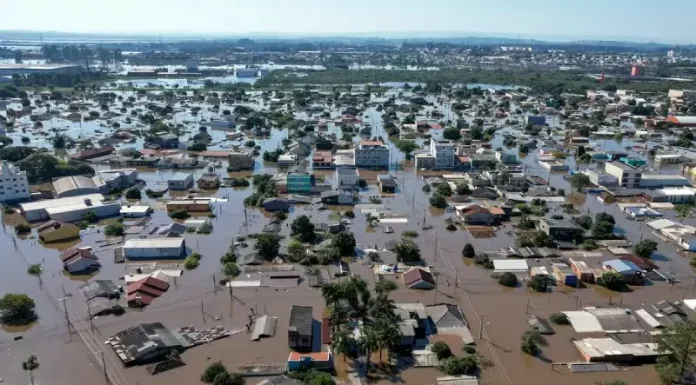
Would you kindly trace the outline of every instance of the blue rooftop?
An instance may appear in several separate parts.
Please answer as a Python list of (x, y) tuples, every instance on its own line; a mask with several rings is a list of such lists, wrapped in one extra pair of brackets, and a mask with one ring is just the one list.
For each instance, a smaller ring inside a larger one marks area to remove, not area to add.
[(634, 262), (619, 259), (615, 259), (604, 262), (604, 265), (610, 267), (614, 270), (619, 273), (623, 273), (627, 272), (634, 271), (642, 272), (643, 270), (633, 263)]

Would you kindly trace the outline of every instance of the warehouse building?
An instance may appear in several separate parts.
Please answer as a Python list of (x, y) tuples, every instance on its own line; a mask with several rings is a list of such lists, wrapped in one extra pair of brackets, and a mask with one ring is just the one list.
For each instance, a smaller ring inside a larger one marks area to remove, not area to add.
[(181, 238), (159, 238), (157, 239), (131, 239), (126, 242), (123, 247), (123, 253), (125, 258), (131, 260), (143, 260), (166, 259), (183, 259), (186, 255), (185, 239)]
[(80, 71), (82, 67), (80, 65), (68, 64), (17, 64), (11, 63), (13, 64), (0, 64), (0, 76), (10, 75), (25, 75), (39, 73), (51, 73)]
[(91, 194), (97, 194), (101, 193), (94, 181), (90, 177), (82, 176), (69, 176), (56, 179), (53, 181), (53, 185), (55, 192), (55, 196), (59, 198), (73, 197)]
[(89, 211), (94, 211), (99, 218), (103, 218), (118, 215), (120, 211), (121, 206), (119, 201), (108, 201), (100, 194), (91, 194), (81, 196), (37, 201), (20, 204), (20, 211), (29, 222), (52, 219), (65, 222), (74, 222), (83, 220), (85, 214)]

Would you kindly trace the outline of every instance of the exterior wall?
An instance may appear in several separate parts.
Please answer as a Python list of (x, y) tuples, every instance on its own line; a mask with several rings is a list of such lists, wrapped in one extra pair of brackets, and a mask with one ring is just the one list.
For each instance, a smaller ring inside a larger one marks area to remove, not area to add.
[(434, 156), (427, 154), (419, 154), (415, 156), (415, 165), (416, 169), (430, 169), (435, 168), (436, 164), (436, 159)]
[(253, 168), (254, 160), (250, 155), (242, 154), (230, 154), (228, 158), (229, 164), (229, 168), (233, 170), (244, 170)]
[(675, 174), (673, 178), (651, 178), (647, 175), (641, 177), (640, 183), (640, 187), (654, 187), (680, 187), (689, 185), (689, 179), (685, 178)]
[(82, 221), (86, 213), (90, 211), (96, 212), (99, 218), (105, 218), (119, 215), (121, 206), (119, 202), (109, 203), (98, 206), (85, 206), (79, 209), (76, 209), (72, 211), (56, 213), (49, 213), (44, 210), (46, 217), (52, 219), (64, 222), (75, 222)]
[(184, 257), (185, 245), (183, 242), (181, 247), (124, 247), (123, 249), (125, 258), (132, 259), (168, 259), (172, 258), (179, 259)]
[(618, 179), (618, 182), (621, 187), (630, 188), (636, 188), (640, 187), (642, 172), (638, 170), (624, 170), (621, 168), (610, 163), (605, 164), (605, 170), (608, 174), (612, 175)]
[(86, 195), (93, 194), (98, 194), (102, 192), (98, 188), (84, 187), (85, 188), (81, 188), (69, 190), (65, 191), (60, 194), (56, 194), (58, 198), (73, 197)]
[(208, 203), (167, 203), (166, 205), (167, 211), (180, 211), (201, 212), (205, 212), (210, 210), (210, 207)]
[(0, 168), (0, 202), (11, 201), (29, 200), (31, 196), (26, 172), (20, 170), (14, 166), (3, 162)]
[(311, 174), (295, 173), (289, 173), (287, 176), (287, 189), (288, 193), (307, 193), (311, 192), (312, 183), (311, 182)]
[(337, 169), (336, 173), (337, 189), (353, 189), (359, 187), (359, 177), (357, 174), (357, 172), (348, 174), (340, 173)]
[(186, 189), (192, 185), (193, 183), (193, 178), (191, 174), (187, 174), (189, 175), (183, 180), (169, 180), (168, 183), (168, 188), (172, 190), (182, 190)]
[(354, 148), (355, 167), (383, 167), (387, 168), (389, 165), (389, 157), (390, 153), (388, 147), (384, 146), (364, 146), (360, 145)]
[(451, 143), (447, 142), (444, 143), (432, 140), (430, 142), (430, 155), (435, 156), (435, 168), (442, 169), (450, 169), (454, 167), (454, 161), (456, 154), (455, 147)]
[(80, 229), (73, 225), (65, 224), (67, 225), (62, 225), (59, 229), (52, 231), (43, 235), (40, 235), (40, 239), (44, 242), (54, 242), (59, 240), (75, 238), (79, 236)]

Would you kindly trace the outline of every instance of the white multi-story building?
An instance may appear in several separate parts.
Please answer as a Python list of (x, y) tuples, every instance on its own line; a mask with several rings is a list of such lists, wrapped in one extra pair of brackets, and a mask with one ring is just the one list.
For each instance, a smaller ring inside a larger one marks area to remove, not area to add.
[(389, 148), (380, 141), (361, 141), (354, 149), (354, 159), (356, 167), (366, 167), (389, 168), (390, 154)]
[(28, 200), (31, 195), (26, 172), (13, 165), (3, 161), (0, 167), (0, 202)]
[(641, 184), (642, 170), (632, 167), (620, 162), (606, 162), (605, 168), (605, 172), (617, 178), (619, 186), (626, 188), (639, 188)]
[(442, 140), (441, 141), (431, 140), (429, 149), (430, 153), (435, 159), (435, 168), (440, 169), (451, 169), (454, 167), (456, 152), (455, 146), (450, 141)]

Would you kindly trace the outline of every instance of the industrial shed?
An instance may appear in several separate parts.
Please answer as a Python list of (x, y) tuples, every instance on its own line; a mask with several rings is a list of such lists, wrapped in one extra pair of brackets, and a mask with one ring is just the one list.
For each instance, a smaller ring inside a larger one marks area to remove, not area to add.
[(95, 211), (100, 218), (118, 215), (120, 211), (121, 206), (119, 201), (106, 201), (104, 197), (100, 194), (90, 194), (81, 196), (37, 201), (20, 204), (20, 211), (29, 222), (51, 219), (66, 222), (73, 222), (83, 220), (84, 214), (90, 211)]
[(84, 176), (70, 176), (59, 178), (53, 181), (53, 186), (55, 190), (55, 195), (60, 198), (82, 196), (80, 195), (97, 194), (101, 193), (98, 187), (92, 178)]
[(123, 247), (124, 257), (130, 260), (174, 259), (181, 259), (186, 256), (185, 241), (183, 238), (159, 238), (157, 239), (131, 239), (126, 242)]

